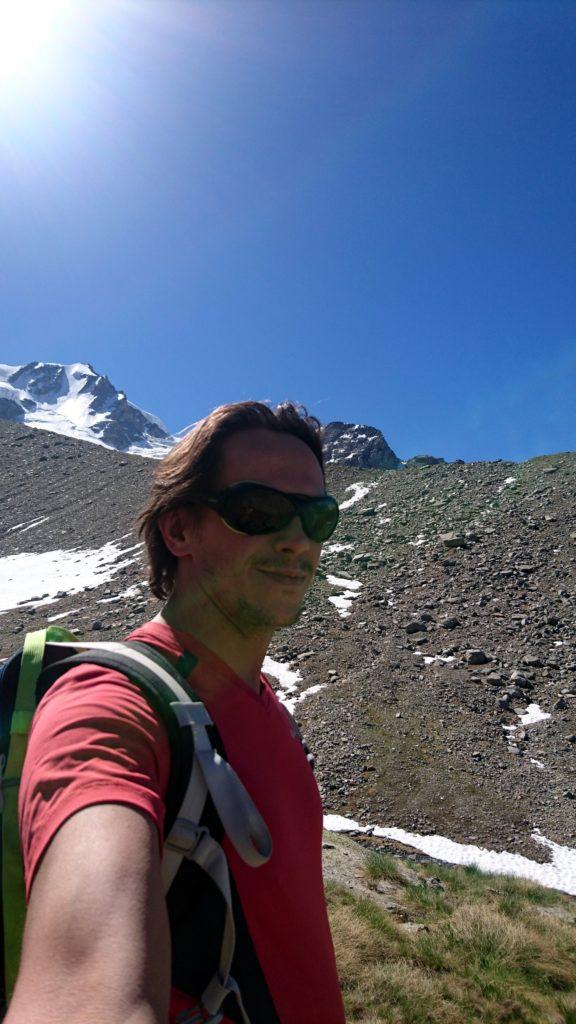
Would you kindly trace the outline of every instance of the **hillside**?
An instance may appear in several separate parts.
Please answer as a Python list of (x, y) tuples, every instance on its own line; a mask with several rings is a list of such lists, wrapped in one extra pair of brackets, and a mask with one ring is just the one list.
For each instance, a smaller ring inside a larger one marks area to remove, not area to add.
[(325, 844), (326, 895), (347, 1021), (362, 1024), (572, 1024), (576, 1018), (576, 909), (574, 899), (519, 879), (479, 873), (475, 867), (452, 868), (415, 857), (401, 858), (364, 849), (344, 836), (331, 837)]
[[(523, 463), (442, 464), (399, 471), (362, 470), (329, 465), (329, 487), (344, 505), (341, 522), (322, 559), (320, 575), (299, 625), (278, 634), (269, 654), (289, 671), (276, 669), (285, 696), (294, 699), (296, 714), (317, 757), (317, 773), (327, 811), (370, 825), (394, 826), (548, 861), (550, 851), (530, 838), (535, 827), (553, 843), (576, 846), (576, 677), (575, 630), (576, 523), (574, 505), (576, 454), (566, 453)], [(141, 550), (131, 532), (133, 517), (146, 495), (153, 466), (148, 460), (0, 420), (3, 498), (0, 508), (1, 599), (0, 658), (17, 647), (24, 631), (44, 623), (48, 617), (95, 639), (119, 637), (159, 609), (142, 582)], [(92, 565), (89, 587), (82, 572), (88, 562)], [(14, 560), (25, 552), (35, 559)], [(34, 574), (41, 565), (44, 583)]]

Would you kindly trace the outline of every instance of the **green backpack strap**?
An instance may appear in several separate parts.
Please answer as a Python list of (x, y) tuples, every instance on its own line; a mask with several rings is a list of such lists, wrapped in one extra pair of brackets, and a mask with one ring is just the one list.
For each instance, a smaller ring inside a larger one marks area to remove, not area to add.
[(36, 705), (36, 683), (42, 670), (46, 643), (52, 641), (62, 642), (76, 639), (75, 635), (62, 628), (53, 626), (27, 634), (23, 648), (13, 713), (11, 719), (9, 744), (3, 782), (2, 843), (2, 892), (4, 927), (4, 950), (6, 995), (10, 998), (15, 984), (19, 961), (26, 909), (23, 863), (18, 824), (18, 790), (26, 753), (29, 732)]

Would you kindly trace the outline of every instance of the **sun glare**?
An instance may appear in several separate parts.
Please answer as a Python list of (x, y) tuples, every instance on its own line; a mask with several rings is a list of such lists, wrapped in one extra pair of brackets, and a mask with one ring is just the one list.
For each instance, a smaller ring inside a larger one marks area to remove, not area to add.
[(30, 74), (35, 66), (49, 58), (50, 45), (56, 35), (66, 13), (70, 6), (66, 0), (0, 0), (0, 88), (23, 73)]

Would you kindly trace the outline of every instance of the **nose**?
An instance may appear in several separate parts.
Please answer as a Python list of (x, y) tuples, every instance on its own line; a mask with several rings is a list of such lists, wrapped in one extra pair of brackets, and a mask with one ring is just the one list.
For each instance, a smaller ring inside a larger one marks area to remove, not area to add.
[(288, 525), (274, 536), (274, 547), (277, 552), (289, 552), (299, 554), (306, 552), (311, 553), (312, 549), (320, 547), (308, 537), (303, 528), (300, 516), (295, 515)]

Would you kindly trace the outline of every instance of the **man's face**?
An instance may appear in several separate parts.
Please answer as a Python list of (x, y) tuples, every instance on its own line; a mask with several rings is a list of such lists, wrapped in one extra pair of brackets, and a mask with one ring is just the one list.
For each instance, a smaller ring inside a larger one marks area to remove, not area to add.
[[(239, 534), (231, 530), (213, 509), (204, 508), (195, 514), (195, 540), (191, 567), (194, 586), (200, 586), (204, 594), (225, 618), (246, 636), (292, 624), (297, 618), (318, 563), (321, 547), (304, 533), (300, 518), (296, 517), (278, 533), (253, 536)], [(245, 481), (257, 482), (283, 491), (313, 496), (322, 495), (325, 490), (322, 471), (316, 457), (304, 442), (294, 436), (261, 429), (249, 429), (228, 438), (224, 445), (220, 476), (214, 490), (219, 491), (233, 484)]]

